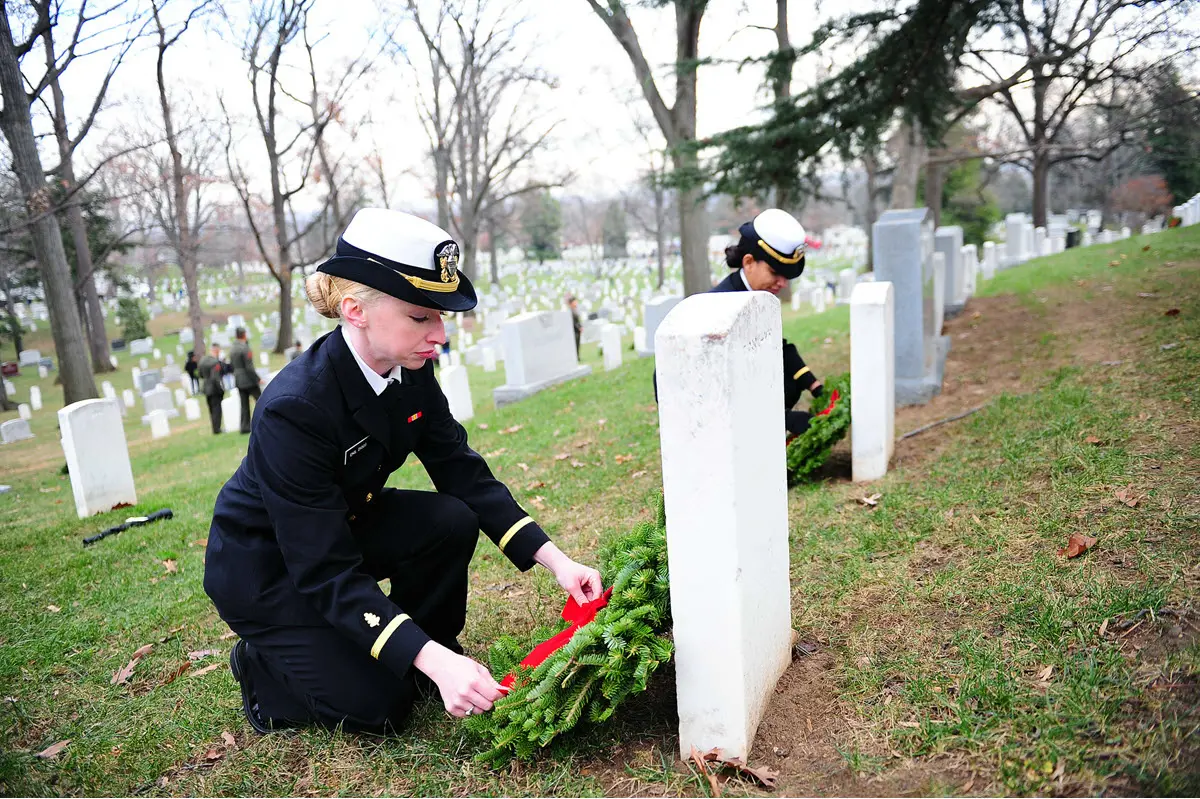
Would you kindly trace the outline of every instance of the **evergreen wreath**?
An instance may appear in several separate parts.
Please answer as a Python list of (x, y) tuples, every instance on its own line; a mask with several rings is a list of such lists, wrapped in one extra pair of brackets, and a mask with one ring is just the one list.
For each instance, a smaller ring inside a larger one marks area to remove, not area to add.
[(527, 759), (585, 719), (594, 723), (606, 721), (629, 695), (645, 691), (651, 674), (673, 655), (664, 505), (659, 495), (655, 522), (645, 522), (600, 550), (600, 569), (604, 584), (612, 586), (611, 597), (592, 622), (578, 629), (568, 643), (533, 669), (524, 669), (518, 664), (535, 645), (569, 626), (541, 627), (526, 637), (502, 636), (489, 650), (490, 667), (496, 679), (515, 672), (517, 680), (508, 694), (496, 702), (491, 712), (465, 718), (465, 727), (487, 741), (491, 748), (476, 757), (497, 767), (515, 759)]
[(809, 428), (789, 442), (786, 449), (788, 480), (789, 485), (794, 485), (807, 479), (825, 463), (834, 445), (846, 435), (850, 425), (850, 382), (848, 374), (844, 373), (826, 383), (821, 402), (828, 403), (823, 413), (817, 410), (818, 404), (814, 401), (813, 414)]

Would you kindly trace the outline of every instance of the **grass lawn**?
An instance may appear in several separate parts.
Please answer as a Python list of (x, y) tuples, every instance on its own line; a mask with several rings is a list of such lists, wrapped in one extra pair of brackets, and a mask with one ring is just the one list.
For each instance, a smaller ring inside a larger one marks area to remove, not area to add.
[[(840, 445), (816, 482), (789, 492), (793, 621), (802, 643), (761, 724), (752, 760), (780, 771), (780, 794), (1176, 794), (1200, 792), (1200, 494), (1200, 228), (1073, 250), (1000, 273), (946, 326), (952, 342), (944, 392), (927, 406), (898, 412), (899, 433), (974, 407), (983, 411), (899, 442), (891, 474), (871, 487), (850, 484), (848, 447)], [(131, 510), (76, 520), (52, 411), (61, 393), (42, 380), (46, 409), (33, 418), (34, 440), (0, 448), (0, 531), (0, 794), (708, 795), (707, 782), (675, 757), (672, 674), (663, 670), (649, 693), (606, 725), (568, 738), (538, 761), (494, 772), (471, 760), (478, 747), (436, 703), (421, 705), (405, 735), (388, 739), (320, 731), (257, 737), (242, 719), (236, 686), (225, 663), (232, 642), (201, 588), (204, 546), (214, 496), (244, 454), (245, 438), (206, 434), (207, 421), (174, 425), (171, 438), (153, 441), (131, 411), (126, 428), (138, 491), (138, 514), (170, 506), (175, 519), (132, 529), (84, 550), (79, 539), (133, 515)], [(619, 371), (603, 372), (597, 345), (584, 345), (594, 375), (496, 411), (489, 396), (504, 374), (469, 370), (478, 416), (467, 424), (473, 444), (564, 549), (587, 562), (602, 542), (648, 516), (661, 481), (651, 361), (629, 357)], [(548, 622), (561, 607), (563, 596), (543, 569), (520, 575), (483, 540), (474, 559), (465, 647), (481, 658), (494, 637)], [(821, 315), (784, 313), (785, 332), (822, 377), (848, 368), (848, 313), (839, 307)], [(1089, 553), (1070, 561), (1056, 554), (1073, 532), (1099, 539)], [(415, 460), (392, 476), (396, 487), (430, 484)], [(109, 682), (143, 644), (154, 644), (124, 685)], [(113, 385), (129, 388), (129, 357), (124, 354)], [(731, 780), (726, 794), (759, 794), (752, 784)], [(33, 756), (64, 739), (70, 741), (53, 760)], [(15, 379), (22, 402), (36, 379)], [(875, 507), (856, 500), (878, 492)]]

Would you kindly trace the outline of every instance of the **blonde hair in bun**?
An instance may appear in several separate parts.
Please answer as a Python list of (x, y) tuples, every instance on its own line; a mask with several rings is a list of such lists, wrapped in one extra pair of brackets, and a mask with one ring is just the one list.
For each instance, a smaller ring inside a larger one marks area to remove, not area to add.
[(350, 297), (356, 299), (364, 306), (371, 306), (383, 293), (375, 289), (345, 278), (333, 276), (323, 272), (315, 272), (305, 279), (305, 291), (309, 301), (317, 312), (327, 318), (336, 319), (341, 317), (340, 309), (343, 298)]

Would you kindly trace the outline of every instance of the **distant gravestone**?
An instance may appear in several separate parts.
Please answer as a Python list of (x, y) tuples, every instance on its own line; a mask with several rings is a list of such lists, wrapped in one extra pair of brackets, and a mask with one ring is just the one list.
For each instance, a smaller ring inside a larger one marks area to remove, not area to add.
[(500, 336), (504, 352), (506, 383), (492, 391), (497, 408), (521, 400), (551, 386), (590, 374), (592, 368), (578, 363), (576, 352), (570, 311), (563, 310), (526, 313), (508, 319), (501, 325)]
[(111, 341), (111, 349), (114, 351), (124, 351), (126, 348), (126, 343), (124, 339), (116, 339)]
[(1005, 241), (1008, 260), (1008, 265), (1016, 265), (1027, 260), (1028, 256), (1025, 250), (1025, 231), (1026, 217), (1023, 213), (1008, 214), (1005, 221), (1006, 240)]
[(240, 402), (239, 397), (235, 394), (231, 394), (223, 399), (221, 403), (222, 417), (222, 428), (224, 432), (229, 433), (240, 432)]
[(850, 302), (851, 352), (851, 415), (852, 478), (856, 482), (876, 480), (885, 475), (894, 450), (895, 390), (894, 371), (895, 367), (893, 287), (889, 282), (881, 281), (857, 286)]
[(259, 354), (260, 365), (264, 367), (269, 367), (269, 354), (264, 351)]
[(961, 311), (965, 302), (963, 287), (964, 281), (962, 258), (963, 236), (962, 228), (958, 226), (943, 226), (935, 229), (935, 251), (941, 253), (945, 259), (945, 280), (944, 317), (953, 317)]
[(656, 297), (647, 301), (644, 306), (644, 319), (645, 339), (644, 346), (636, 351), (640, 357), (652, 357), (654, 353), (655, 334), (658, 327), (672, 309), (681, 301), (681, 297)]
[(481, 346), (481, 361), (485, 372), (495, 372), (497, 366), (496, 351), (490, 346)]
[(179, 335), (179, 341), (181, 345), (189, 345), (193, 344), (195, 339), (193, 330), (189, 327), (180, 330)]
[(1045, 228), (1039, 226), (1034, 229), (1034, 242), (1033, 253), (1036, 258), (1050, 254), (1046, 230)]
[(10, 400), (14, 398), (16, 391), (15, 385), (8, 380), (4, 380), (4, 383), (3, 383), (6, 395)]
[(32, 418), (32, 410), (29, 404), (25, 403), (18, 404), (18, 414), (20, 419), (27, 421)]
[(150, 423), (152, 414), (156, 411), (162, 411), (171, 416), (178, 416), (178, 412), (174, 405), (171, 390), (165, 387), (158, 387), (145, 392), (142, 396), (144, 412), (142, 419), (143, 424)]
[(983, 260), (981, 270), (983, 279), (988, 280), (993, 278), (997, 269), (997, 245), (991, 241), (985, 241), (983, 245)]
[[(677, 691), (680, 755), (719, 747), (726, 757), (748, 758), (757, 728), (775, 691), (776, 683), (791, 662), (792, 643), (785, 443), (780, 415), (762, 410), (777, 407), (784, 393), (780, 369), (782, 330), (779, 300), (764, 292), (699, 293), (684, 300), (656, 331), (657, 382)], [(720, 644), (714, 645), (713, 630), (720, 630)]]
[(135, 385), (139, 393), (143, 395), (150, 391), (163, 382), (161, 373), (157, 370), (145, 370), (139, 372), (135, 379)]
[(125, 407), (130, 408), (134, 407), (136, 400), (134, 391), (130, 389), (124, 389), (122, 393), (122, 400)]
[(34, 437), (31, 431), (29, 423), (26, 418), (19, 418), (6, 421), (0, 424), (0, 443), (7, 444), (29, 439)]
[(189, 397), (183, 402), (186, 421), (195, 421), (200, 419), (201, 413), (200, 403), (195, 398)]
[(442, 369), (439, 376), (439, 383), (447, 399), (451, 414), (459, 423), (464, 422), (474, 417), (473, 406), (466, 366), (453, 364)]
[(260, 344), (262, 350), (273, 350), (278, 344), (277, 333), (273, 330), (268, 330), (261, 335)]
[(937, 277), (934, 262), (934, 232), (928, 209), (887, 210), (873, 228), (873, 248), (876, 280), (893, 283), (894, 299), (896, 403), (900, 405), (923, 404), (940, 392), (949, 340), (940, 335), (941, 308), (936, 307)]
[(121, 416), (122, 410), (116, 400), (107, 398), (86, 400), (68, 405), (57, 413), (62, 436), (62, 445), (70, 476), (78, 517), (83, 518), (110, 510), (121, 504), (137, 504), (135, 488)]
[(32, 411), (38, 411), (42, 409), (42, 400), (40, 387), (36, 386), (32, 386), (30, 389), (30, 403)]
[(156, 410), (148, 414), (152, 438), (155, 439), (166, 437), (170, 435), (170, 428), (169, 417), (166, 411), (160, 410)]
[(24, 350), (19, 353), (18, 360), (20, 366), (36, 366), (42, 357), (38, 350)]
[(161, 359), (162, 355), (161, 350), (157, 348), (154, 348), (152, 357), (157, 360)]
[(962, 246), (963, 284), (961, 292), (958, 298), (960, 305), (965, 305), (968, 299), (976, 294), (978, 270), (978, 251), (975, 243)]
[(176, 388), (174, 391), (174, 398), (176, 407), (182, 407), (187, 399), (187, 395), (183, 388)]
[(134, 339), (130, 344), (130, 354), (133, 356), (145, 356), (150, 355), (153, 350), (153, 338)]
[(165, 363), (168, 365), (175, 365), (175, 358), (173, 354), (167, 353), (165, 357)]
[(161, 371), (161, 383), (168, 384), (178, 382), (182, 379), (183, 374), (181, 368), (176, 365), (166, 365)]
[(38, 374), (39, 379), (46, 379), (49, 374), (48, 368), (40, 364), (37, 366)]
[(838, 271), (837, 298), (840, 303), (848, 303), (857, 281), (857, 270), (853, 268), (846, 268)]
[(620, 326), (611, 324), (605, 326), (601, 333), (601, 345), (603, 356), (604, 370), (609, 371), (619, 368), (622, 364), (623, 359), (622, 348), (622, 338)]

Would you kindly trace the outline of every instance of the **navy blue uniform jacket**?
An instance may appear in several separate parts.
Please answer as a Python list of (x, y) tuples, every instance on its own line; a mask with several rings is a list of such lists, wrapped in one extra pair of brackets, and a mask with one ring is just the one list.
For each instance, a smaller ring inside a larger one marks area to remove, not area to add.
[[(811, 385), (814, 379), (811, 372), (804, 362), (795, 346), (783, 339), (783, 354), (785, 409), (791, 409), (799, 400), (804, 389)], [(708, 292), (713, 293), (741, 291), (748, 290), (740, 274), (735, 270)]]
[(452, 417), (430, 362), (417, 371), (403, 370), (401, 385), (377, 397), (359, 368), (338, 327), (284, 368), (268, 385), (256, 407), (246, 457), (217, 497), (206, 555), (205, 589), (225, 621), (302, 626), (332, 626), (402, 676), (429, 637), (381, 591), (376, 581), (361, 569), (362, 557), (353, 532), (364, 525), (405, 535), (405, 518), (380, 518), (371, 505), (390, 475), (415, 453), (440, 491), (460, 499), (478, 516), (482, 530), (521, 571), (532, 567), (534, 552), (549, 539), (490, 471), (483, 458), (468, 446), (466, 430)]

